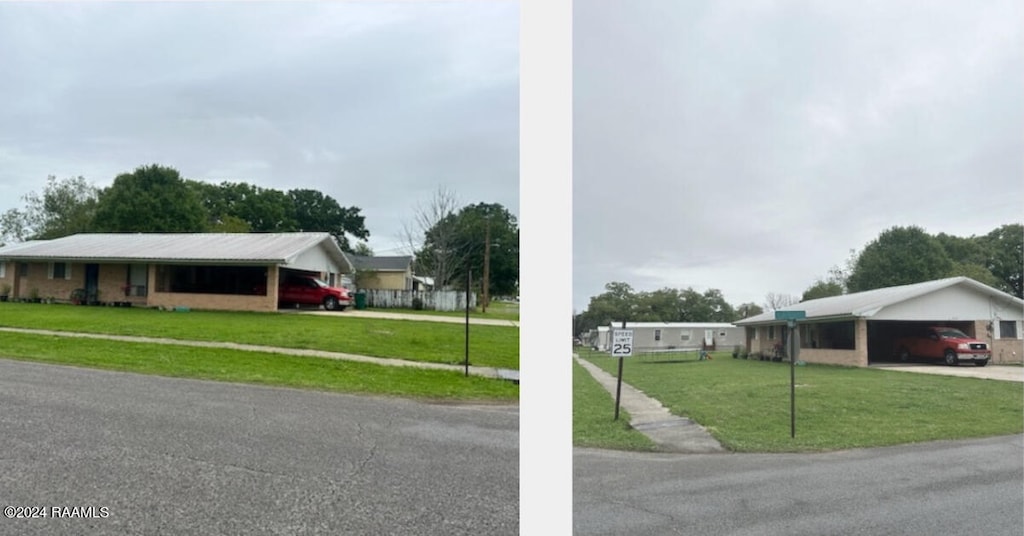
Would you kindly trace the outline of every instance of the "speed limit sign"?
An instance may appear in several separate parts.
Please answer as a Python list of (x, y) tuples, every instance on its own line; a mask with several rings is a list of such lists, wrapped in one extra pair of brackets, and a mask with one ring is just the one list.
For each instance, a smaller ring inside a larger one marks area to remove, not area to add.
[(633, 330), (629, 329), (614, 329), (612, 336), (611, 355), (614, 357), (628, 357), (632, 356), (633, 346)]

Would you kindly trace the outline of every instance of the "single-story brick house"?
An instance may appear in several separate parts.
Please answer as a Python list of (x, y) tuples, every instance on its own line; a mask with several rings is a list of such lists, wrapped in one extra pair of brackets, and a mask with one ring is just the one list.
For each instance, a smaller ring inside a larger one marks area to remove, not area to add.
[[(935, 325), (954, 327), (975, 338), (987, 342), (992, 350), (992, 364), (1019, 363), (1024, 357), (1024, 301), (1011, 295), (966, 277), (954, 277), (920, 283), (879, 289), (807, 301), (780, 309), (786, 311), (805, 311), (807, 319), (798, 321), (798, 358), (806, 362), (859, 366), (867, 366), (871, 363), (894, 360), (894, 339), (916, 326)], [(776, 320), (773, 311), (735, 322), (746, 329), (745, 344), (749, 352), (770, 353), (776, 344), (787, 346), (788, 331), (785, 320)]]
[(278, 308), (276, 288), (282, 275), (290, 271), (314, 275), (334, 285), (343, 274), (350, 274), (355, 270), (329, 233), (84, 233), (51, 240), (32, 241), (0, 248), (0, 290), (8, 288), (12, 299), (35, 297), (50, 298), (63, 302), (81, 299), (90, 302), (125, 303), (144, 306), (184, 307), (206, 309), (269, 311)]

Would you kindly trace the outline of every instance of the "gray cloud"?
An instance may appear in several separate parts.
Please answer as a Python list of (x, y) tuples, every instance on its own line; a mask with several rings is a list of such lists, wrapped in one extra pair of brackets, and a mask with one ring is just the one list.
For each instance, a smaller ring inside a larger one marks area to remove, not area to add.
[(610, 281), (621, 279), (644, 291), (665, 286), (721, 289), (730, 302), (761, 301), (767, 292), (799, 294), (833, 265), (842, 264), (851, 248), (860, 248), (892, 225), (919, 225), (934, 233), (982, 234), (1002, 224), (1019, 222), (1024, 195), (1024, 163), (1021, 159), (1024, 78), (1019, 5), (1011, 1), (919, 3), (914, 2), (814, 3), (781, 1), (664, 3), (618, 1), (574, 4), (574, 306), (579, 310)]
[(518, 4), (509, 2), (380, 3), (241, 3), (0, 4), (0, 65), (7, 74), (0, 85), (0, 210), (20, 206), (20, 195), (41, 189), (47, 175), (83, 176), (103, 187), (118, 174), (152, 162), (173, 166), (191, 179), (243, 181), (277, 189), (318, 188), (344, 205), (361, 206), (371, 233), (371, 245), (383, 253), (393, 252), (401, 225), (417, 202), (444, 183), (465, 202), (499, 202), (518, 213)]

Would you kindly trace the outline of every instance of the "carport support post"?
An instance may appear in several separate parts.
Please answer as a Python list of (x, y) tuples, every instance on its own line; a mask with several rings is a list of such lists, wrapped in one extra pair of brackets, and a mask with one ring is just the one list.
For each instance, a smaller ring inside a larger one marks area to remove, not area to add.
[[(615, 405), (614, 420), (618, 420), (619, 414), (621, 391), (623, 367), (623, 356), (618, 356), (618, 370)], [(622, 321), (622, 328), (626, 329), (626, 321)], [(612, 338), (612, 329), (609, 329), (609, 338)]]

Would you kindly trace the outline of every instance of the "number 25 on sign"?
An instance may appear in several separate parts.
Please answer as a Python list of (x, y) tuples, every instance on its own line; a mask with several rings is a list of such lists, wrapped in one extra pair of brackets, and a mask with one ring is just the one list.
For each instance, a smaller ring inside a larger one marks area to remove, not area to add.
[(611, 350), (612, 348), (611, 355), (614, 357), (629, 357), (632, 355), (633, 343), (633, 330), (627, 329), (615, 329), (613, 332)]

